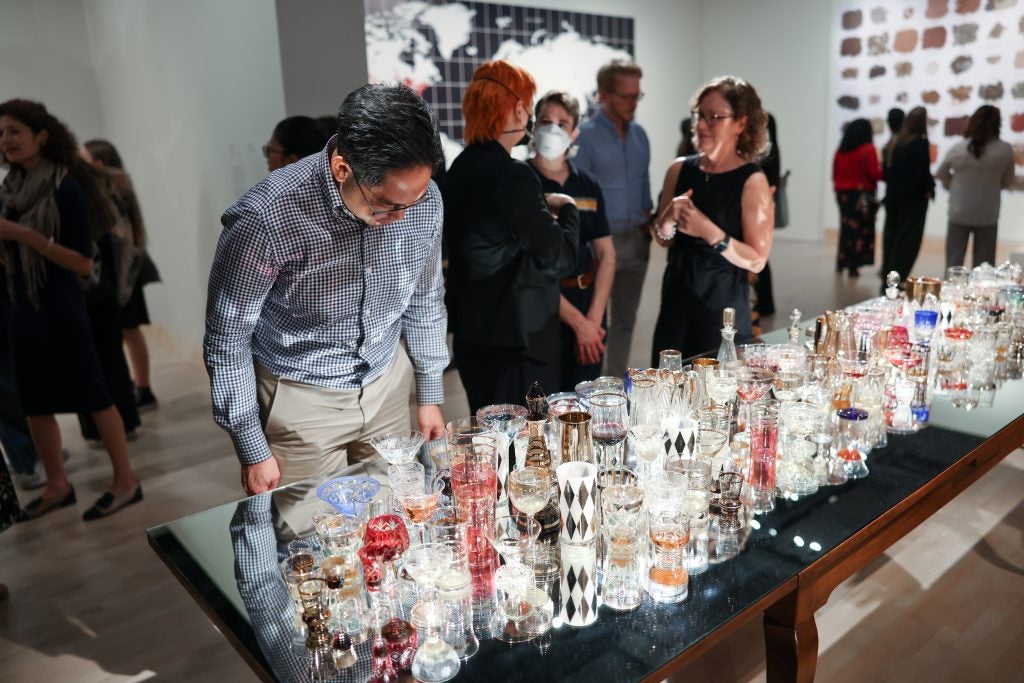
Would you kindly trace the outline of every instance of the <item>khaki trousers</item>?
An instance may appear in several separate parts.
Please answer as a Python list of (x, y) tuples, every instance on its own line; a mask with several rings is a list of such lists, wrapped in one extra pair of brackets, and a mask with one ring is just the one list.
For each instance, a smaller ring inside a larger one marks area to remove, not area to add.
[(278, 462), (281, 474), (280, 486), (289, 488), (274, 492), (275, 530), (281, 543), (312, 533), (312, 513), (326, 505), (315, 496), (317, 487), (335, 477), (353, 475), (386, 475), (386, 463), (369, 444), (369, 439), (380, 433), (411, 430), (409, 400), (413, 387), (412, 366), (404, 348), (399, 346), (395, 358), (381, 376), (365, 387), (353, 390), (324, 388), (273, 375), (259, 364), (255, 366), (260, 417), (269, 446)]

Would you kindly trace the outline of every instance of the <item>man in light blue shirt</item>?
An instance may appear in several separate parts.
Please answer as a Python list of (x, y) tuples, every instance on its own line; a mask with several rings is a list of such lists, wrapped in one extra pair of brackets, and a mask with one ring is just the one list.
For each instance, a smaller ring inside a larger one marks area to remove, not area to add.
[(652, 208), (649, 176), (650, 146), (645, 132), (634, 120), (636, 108), (643, 94), (640, 90), (641, 68), (629, 62), (616, 60), (600, 68), (597, 77), (598, 93), (602, 108), (594, 117), (580, 126), (577, 155), (573, 160), (576, 165), (596, 177), (602, 188), (616, 255), (616, 272), (610, 299), (611, 308), (606, 341), (606, 374), (621, 377), (627, 370), (633, 330), (648, 262), (651, 237), (648, 229)]

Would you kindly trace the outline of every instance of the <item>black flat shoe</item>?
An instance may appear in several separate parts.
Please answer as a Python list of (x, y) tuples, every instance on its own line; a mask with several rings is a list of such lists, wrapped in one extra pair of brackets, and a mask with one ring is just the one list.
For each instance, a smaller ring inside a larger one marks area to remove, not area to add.
[(76, 504), (77, 500), (73, 485), (63, 499), (45, 504), (42, 497), (38, 497), (28, 503), (23, 510), (24, 514), (22, 521), (36, 519), (59, 508), (69, 507)]
[(83, 515), (82, 519), (85, 521), (91, 521), (112, 515), (125, 507), (142, 501), (143, 497), (141, 484), (137, 484), (135, 491), (129, 499), (121, 501), (117, 501), (113, 493), (108, 491), (101, 496), (94, 505), (89, 508)]

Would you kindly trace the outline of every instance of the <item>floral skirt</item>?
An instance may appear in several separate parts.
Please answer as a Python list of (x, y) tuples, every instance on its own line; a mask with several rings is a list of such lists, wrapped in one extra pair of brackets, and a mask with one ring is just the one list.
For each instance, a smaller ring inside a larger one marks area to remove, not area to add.
[(870, 265), (874, 263), (875, 244), (875, 221), (878, 205), (873, 191), (837, 191), (836, 196), (840, 214), (840, 230), (836, 266), (838, 272), (844, 269), (854, 270), (863, 265)]

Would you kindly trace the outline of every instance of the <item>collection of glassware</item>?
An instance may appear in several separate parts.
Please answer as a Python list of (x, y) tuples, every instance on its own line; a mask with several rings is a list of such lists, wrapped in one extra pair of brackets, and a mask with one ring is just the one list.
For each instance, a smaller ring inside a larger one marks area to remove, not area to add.
[(804, 334), (794, 310), (787, 344), (734, 346), (734, 311), (725, 309), (720, 352), (685, 365), (679, 351), (662, 351), (658, 369), (631, 369), (626, 378), (604, 377), (578, 385), (575, 391), (546, 396), (535, 383), (526, 405), (493, 405), (447, 425), (445, 442), (430, 445), (427, 467), (418, 458), (425, 441), (419, 432), (380, 435), (371, 443), (389, 464), (389, 487), (367, 478), (342, 478), (321, 486), (321, 497), (332, 504), (314, 515), (315, 536), (293, 542), (281, 566), (310, 654), (311, 676), (320, 680), (356, 663), (356, 643), (369, 641), (373, 681), (396, 681), (403, 670), (428, 683), (450, 680), (488, 637), (512, 644), (531, 641), (544, 652), (553, 627), (586, 627), (598, 620), (600, 607), (623, 612), (640, 607), (645, 594), (658, 603), (678, 603), (687, 599), (689, 578), (739, 554), (752, 516), (773, 510), (777, 496), (795, 499), (869, 474), (869, 454), (891, 435), (912, 432), (927, 425), (932, 398), (942, 396), (965, 410), (988, 406), (1002, 380), (1020, 376), (1024, 342), (1024, 280), (1019, 267), (949, 269), (946, 279), (910, 278), (903, 296), (892, 272), (886, 297), (819, 317)]

